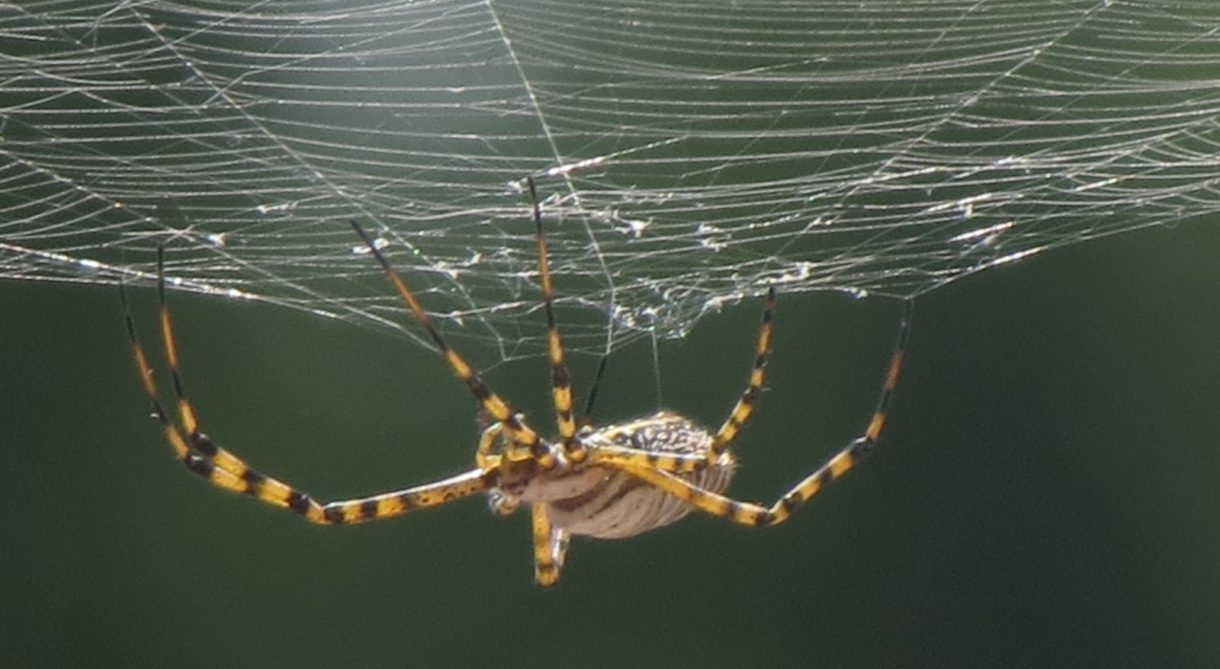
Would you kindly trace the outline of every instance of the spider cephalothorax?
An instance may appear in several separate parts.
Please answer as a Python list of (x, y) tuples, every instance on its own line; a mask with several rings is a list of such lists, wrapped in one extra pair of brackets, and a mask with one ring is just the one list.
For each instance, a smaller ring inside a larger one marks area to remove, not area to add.
[(473, 469), (451, 477), (407, 489), (323, 504), (288, 484), (260, 473), (201, 433), (195, 409), (185, 393), (170, 312), (166, 303), (163, 253), (157, 253), (160, 329), (173, 382), (179, 419), (175, 424), (159, 399), (150, 364), (138, 339), (122, 287), (126, 328), (142, 385), (172, 449), (190, 471), (220, 487), (292, 510), (317, 525), (340, 525), (387, 518), (484, 492), (494, 512), (507, 515), (524, 503), (531, 508), (536, 582), (547, 586), (557, 582), (571, 535), (621, 539), (670, 524), (697, 509), (744, 525), (761, 526), (780, 523), (828, 482), (845, 474), (876, 443), (884, 425), (888, 403), (898, 378), (913, 304), (908, 301), (877, 407), (865, 432), (768, 507), (724, 497), (736, 464), (729, 447), (751, 415), (763, 386), (771, 343), (776, 290), (768, 287), (748, 385), (725, 421), (715, 433), (670, 410), (610, 425), (577, 427), (565, 354), (555, 317), (546, 239), (534, 184), (528, 179), (536, 230), (538, 271), (546, 317), (552, 396), (557, 429), (557, 439), (548, 442), (486, 384), (479, 373), (445, 341), (405, 281), (359, 224), (351, 223), (415, 319), (428, 334), (452, 372), (463, 381), (491, 423), (480, 436)]

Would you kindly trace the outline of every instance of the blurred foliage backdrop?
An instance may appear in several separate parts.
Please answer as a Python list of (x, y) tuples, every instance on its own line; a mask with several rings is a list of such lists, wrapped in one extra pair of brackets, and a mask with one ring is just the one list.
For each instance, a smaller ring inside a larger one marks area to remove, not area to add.
[[(130, 359), (115, 287), (9, 281), (0, 288), (0, 667), (759, 666), (1219, 666), (1220, 622), (1220, 225), (1188, 202), (1206, 203), (1209, 135), (1169, 159), (1189, 162), (1190, 188), (1169, 199), (1198, 220), (1070, 245), (968, 277), (919, 297), (905, 371), (881, 448), (868, 462), (780, 528), (750, 531), (702, 516), (626, 542), (575, 541), (559, 588), (543, 592), (533, 585), (527, 517), (496, 518), (478, 499), (374, 525), (328, 529), (207, 486), (177, 465), (149, 413)], [(173, 294), (186, 377), (208, 433), (257, 467), (328, 500), (425, 482), (470, 467), (477, 431), (474, 403), (433, 352), (376, 331), (270, 306)], [(731, 490), (745, 499), (770, 500), (864, 429), (878, 391), (901, 308), (895, 301), (809, 293), (781, 295), (768, 389), (736, 448), (743, 466)], [(701, 319), (685, 340), (635, 344), (613, 356), (596, 413), (604, 422), (671, 407), (714, 427), (745, 384), (760, 307), (756, 300)], [(542, 426), (550, 425), (545, 359), (536, 358), (487, 368), (490, 383)], [(1199, 82), (1210, 41), (1205, 28), (1175, 51), (1188, 66), (1113, 74)], [(133, 289), (135, 315), (167, 384), (156, 341), (154, 290)], [(1098, 208), (1094, 222), (1109, 231), (1137, 224), (1141, 212)], [(1030, 145), (1086, 152), (1088, 137), (1030, 135)], [(1004, 79), (1031, 90), (1080, 73), (1044, 71)], [(863, 81), (858, 99), (918, 98), (923, 88), (870, 90)], [(1063, 200), (1086, 205), (1105, 191), (1069, 190), (1076, 182), (1053, 182)], [(572, 372), (583, 397), (597, 360), (576, 355)], [(1195, 90), (1200, 133), (1206, 133), (1211, 99)], [(397, 189), (377, 187), (382, 206), (400, 215)], [(478, 345), (463, 350), (478, 364), (500, 359)], [(57, 120), (56, 138), (79, 130), (72, 114)], [(951, 72), (928, 67), (927, 82), (954, 84)], [(178, 76), (197, 84), (189, 62), (169, 60)], [(1075, 221), (1060, 221), (1050, 238), (1065, 243)], [(199, 211), (225, 218), (225, 203), (207, 200)], [(979, 148), (1019, 137), (980, 134)], [(917, 115), (895, 120), (906, 131), (923, 128)], [(1101, 129), (1113, 140), (1127, 130), (1120, 120)], [(433, 120), (437, 138), (450, 134), (443, 115)], [(104, 146), (112, 129), (86, 128)], [(168, 3), (165, 15), (199, 11)], [(886, 38), (861, 32), (863, 48)], [(388, 164), (386, 179), (412, 178)], [(173, 156), (148, 149), (150, 165)], [(631, 44), (618, 44), (618, 57), (632, 59)], [(40, 200), (15, 196), (23, 212)], [(72, 181), (48, 180), (71, 194)], [(557, 60), (555, 81), (570, 74)], [(477, 238), (481, 221), (464, 222)]]
[[(1078, 246), (976, 276), (918, 300), (909, 360), (883, 446), (873, 458), (783, 527), (755, 532), (702, 517), (626, 542), (575, 541), (560, 587), (547, 593), (532, 586), (527, 518), (493, 518), (478, 500), (371, 526), (325, 529), (207, 486), (176, 465), (148, 413), (127, 353), (116, 291), (93, 286), (0, 285), (0, 498), (6, 511), (0, 518), (0, 649), (6, 666), (519, 666), (765, 666), (1208, 665), (1220, 660), (1220, 528), (1220, 417), (1220, 308), (1217, 228), (1192, 226), (1148, 231)], [(425, 480), (468, 466), (476, 429), (471, 402), (434, 355), (377, 333), (259, 306), (174, 296), (188, 381), (210, 434), (260, 467), (323, 497), (347, 496)], [(863, 427), (881, 376), (899, 309), (896, 303), (829, 296), (781, 298), (770, 388), (738, 446), (744, 465), (732, 490), (747, 498), (770, 498)], [(662, 403), (712, 424), (720, 420), (742, 385), (759, 310), (751, 303), (701, 322), (688, 340), (660, 344)], [(615, 357), (604, 385), (599, 416), (617, 418), (656, 409), (651, 350), (643, 345)], [(546, 367), (538, 360), (491, 369), (491, 382), (546, 424)], [(139, 290), (134, 304), (146, 337), (153, 337), (153, 291)], [(577, 383), (588, 382), (594, 360), (574, 360)]]

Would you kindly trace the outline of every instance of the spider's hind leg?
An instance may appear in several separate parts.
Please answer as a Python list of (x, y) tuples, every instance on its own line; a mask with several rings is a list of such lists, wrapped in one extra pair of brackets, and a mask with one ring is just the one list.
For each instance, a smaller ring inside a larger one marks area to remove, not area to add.
[(755, 349), (755, 357), (751, 370), (747, 387), (725, 421), (715, 435), (707, 453), (707, 463), (716, 463), (753, 413), (755, 405), (760, 397), (765, 380), (765, 370), (769, 357), (774, 326), (773, 315), (777, 297), (775, 286), (769, 286), (767, 293), (764, 310)]
[(885, 424), (890, 400), (899, 379), (913, 312), (913, 300), (908, 300), (905, 306), (894, 352), (891, 357), (876, 407), (864, 433), (791, 488), (769, 507), (747, 502), (742, 502), (703, 488), (669, 471), (625, 461), (607, 461), (608, 465), (624, 471), (647, 483), (712, 515), (723, 517), (740, 524), (754, 526), (765, 526), (778, 524), (788, 519), (793, 512), (820, 492), (826, 483), (840, 479), (872, 450), (880, 437)]

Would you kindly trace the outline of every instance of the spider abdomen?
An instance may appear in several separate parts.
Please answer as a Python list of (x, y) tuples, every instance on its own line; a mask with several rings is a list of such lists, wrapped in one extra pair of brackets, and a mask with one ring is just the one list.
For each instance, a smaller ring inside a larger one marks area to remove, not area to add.
[[(553, 524), (573, 534), (604, 538), (626, 538), (673, 523), (693, 511), (692, 506), (618, 469), (596, 467), (578, 474), (585, 485), (573, 495), (546, 502), (547, 514)], [(586, 435), (584, 441), (593, 451), (601, 444), (672, 454), (707, 455), (713, 436), (689, 419), (671, 412), (661, 412), (638, 420), (605, 427)], [(736, 463), (727, 451), (716, 462), (697, 472), (680, 475), (701, 488), (720, 493), (729, 485)]]

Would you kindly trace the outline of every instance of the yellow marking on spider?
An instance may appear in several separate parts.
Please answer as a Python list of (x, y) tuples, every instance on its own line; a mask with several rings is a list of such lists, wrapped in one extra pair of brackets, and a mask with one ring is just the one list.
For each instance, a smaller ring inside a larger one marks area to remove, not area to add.
[(192, 405), (184, 398), (178, 400), (178, 408), (184, 429), (187, 434), (195, 434), (198, 429), (198, 423), (195, 412)]
[(894, 355), (888, 370), (884, 387), (887, 390), (891, 390), (896, 386), (900, 373), (904, 355), (902, 350), (900, 350)]
[[(488, 397), (482, 402), (484, 410), (498, 421), (508, 421), (511, 417), (511, 412), (507, 405), (497, 396), (493, 395)], [(512, 431), (509, 426), (505, 424), (505, 429)], [(518, 430), (524, 434), (528, 430)], [(533, 434), (531, 430), (527, 433)]]
[(884, 425), (886, 417), (885, 413), (879, 412), (874, 415), (866, 431), (866, 438), (871, 441), (876, 441), (879, 437)]
[(853, 467), (855, 463), (854, 458), (850, 452), (844, 451), (836, 455), (832, 459), (828, 464), (829, 470), (833, 478), (839, 478)]
[(340, 508), (341, 515), (343, 522), (348, 523), (358, 522), (364, 519), (363, 503), (358, 501), (354, 501), (343, 504)]
[(154, 398), (157, 394), (155, 382), (153, 376), (153, 371), (149, 365), (145, 354), (142, 348), (137, 344), (133, 344), (132, 348), (142, 385), (147, 395)]
[(176, 371), (179, 369), (179, 359), (171, 321), (171, 317), (167, 307), (162, 306), (160, 311), (159, 320), (167, 358), (167, 363), (171, 370)]
[(471, 368), (460, 355), (451, 349), (446, 349), (444, 353), (448, 363), (456, 374), (464, 381), (468, 381), (474, 378), (474, 373)]
[(430, 323), (428, 316), (402, 277), (386, 265), (385, 270), (396, 290), (407, 304), (409, 308), (417, 319), (423, 323)]
[[(553, 401), (558, 412), (570, 412), (572, 409), (572, 395), (570, 387), (565, 386), (561, 387), (556, 387), (553, 392)], [(574, 421), (565, 421), (570, 422), (574, 425)]]
[(589, 448), (593, 464), (603, 464), (627, 467), (641, 467), (659, 469), (673, 473), (690, 473), (706, 465), (706, 459), (699, 454), (661, 455), (652, 451), (642, 451), (611, 446), (597, 445)]
[(217, 448), (215, 453), (211, 458), (214, 465), (224, 469), (237, 476), (243, 476), (250, 468), (244, 461), (224, 449)]
[(210, 482), (219, 487), (237, 493), (245, 493), (249, 488), (248, 482), (236, 475), (223, 469), (217, 467), (212, 469), (207, 477)]
[(552, 546), (552, 525), (546, 514), (545, 507), (540, 504), (532, 504), (531, 508), (532, 524), (532, 533), (535, 567), (535, 582), (544, 587), (550, 587), (558, 580), (559, 570), (554, 560)]
[(272, 478), (265, 478), (259, 484), (256, 494), (261, 499), (275, 504), (281, 506), (287, 506), (291, 497), (295, 491), (292, 487), (282, 482)]
[(822, 479), (819, 472), (809, 477), (798, 485), (795, 490), (797, 498), (801, 502), (806, 501), (820, 492), (822, 485)]
[(535, 577), (536, 583), (540, 586), (549, 588), (555, 585), (558, 579), (559, 573), (555, 564), (551, 563), (536, 566), (536, 573)]
[(171, 424), (166, 424), (163, 429), (166, 438), (171, 447), (179, 458), (184, 458), (190, 453), (190, 449), (181, 435), (175, 427)]
[(732, 520), (741, 524), (755, 526), (760, 525), (760, 520), (768, 514), (767, 510), (751, 504), (745, 504), (739, 503), (730, 506), (732, 516)]
[[(327, 526), (387, 518), (486, 492), (495, 512), (505, 515), (525, 502), (532, 508), (536, 582), (547, 587), (558, 581), (570, 536), (581, 534), (611, 538), (631, 536), (674, 522), (693, 508), (749, 527), (782, 523), (801, 505), (819, 493), (826, 482), (843, 476), (881, 433), (890, 396), (898, 380), (913, 303), (907, 302), (895, 349), (875, 411), (864, 434), (778, 498), (769, 508), (723, 495), (736, 462), (728, 447), (751, 417), (763, 387), (773, 333), (774, 287), (769, 289), (746, 388), (715, 435), (671, 411), (600, 429), (590, 425), (576, 438), (572, 409), (573, 395), (553, 311), (547, 248), (533, 180), (529, 180), (537, 230), (539, 266), (546, 312), (553, 406), (567, 461), (559, 471), (556, 445), (541, 440), (521, 416), (487, 386), (475, 369), (447, 345), (408, 286), (358, 224), (353, 224), (419, 325), (425, 329), (451, 370), (464, 382), (484, 413), (496, 420), (480, 436), (475, 451), (476, 467), (458, 475), (394, 492), (324, 503), (284, 482), (263, 475), (198, 432), (200, 421), (186, 395), (179, 372), (179, 356), (166, 294), (162, 249), (157, 255), (160, 327), (166, 362), (172, 372), (180, 427), (169, 417), (159, 399), (148, 356), (139, 344), (123, 286), (120, 290), (131, 351), (143, 389), (163, 427), (164, 438), (188, 469), (218, 488), (246, 494), (269, 505), (289, 508), (310, 522)], [(685, 501), (691, 508), (673, 505), (670, 497)]]
[(397, 496), (390, 496), (377, 500), (375, 515), (378, 517), (382, 517), (400, 514), (404, 512), (406, 507), (401, 497)]

